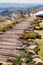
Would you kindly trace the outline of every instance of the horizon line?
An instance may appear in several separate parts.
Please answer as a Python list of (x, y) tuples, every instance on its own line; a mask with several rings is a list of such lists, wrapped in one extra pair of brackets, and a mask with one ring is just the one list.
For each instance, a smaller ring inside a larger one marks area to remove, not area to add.
[(13, 3), (9, 2), (0, 2), (0, 4), (42, 4), (43, 6), (43, 3), (15, 3), (11, 2)]

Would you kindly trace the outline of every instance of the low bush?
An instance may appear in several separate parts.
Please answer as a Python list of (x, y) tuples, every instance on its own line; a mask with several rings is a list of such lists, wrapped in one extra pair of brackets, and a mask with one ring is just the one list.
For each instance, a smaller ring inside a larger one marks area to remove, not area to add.
[(34, 49), (34, 51), (38, 56), (38, 51), (40, 51), (40, 48), (38, 47)]
[(5, 32), (6, 31), (9, 29), (13, 28), (14, 27), (10, 24), (7, 24), (2, 27), (4, 28), (1, 28), (1, 31)]
[(24, 19), (25, 18), (21, 18), (17, 20), (18, 23), (23, 21)]
[(4, 26), (1, 30), (1, 31), (6, 32), (7, 30), (6, 26), (5, 28)]
[(36, 26), (40, 26), (39, 22), (36, 22), (35, 24)]
[(38, 47), (38, 43), (34, 42), (27, 42), (27, 46), (30, 45), (28, 46), (33, 45), (37, 45)]
[(10, 24), (8, 24), (7, 28), (10, 29), (8, 28), (12, 28), (14, 27)]
[(28, 53), (28, 49), (25, 47), (21, 48), (21, 50), (22, 50), (26, 53)]
[(27, 64), (29, 65), (36, 65), (36, 62), (34, 61), (32, 61)]
[(38, 34), (39, 33), (26, 33), (20, 38), (27, 39), (36, 39), (36, 38)]
[(21, 55), (19, 57), (12, 61), (13, 65), (23, 65), (21, 64), (25, 65), (23, 64), (30, 65), (36, 65), (36, 62), (32, 60), (29, 60), (31, 59), (26, 56), (27, 55), (22, 54), (22, 56), (23, 56), (25, 57), (21, 57)]
[(12, 61), (13, 65), (20, 65), (22, 63), (18, 57), (17, 59), (16, 59)]

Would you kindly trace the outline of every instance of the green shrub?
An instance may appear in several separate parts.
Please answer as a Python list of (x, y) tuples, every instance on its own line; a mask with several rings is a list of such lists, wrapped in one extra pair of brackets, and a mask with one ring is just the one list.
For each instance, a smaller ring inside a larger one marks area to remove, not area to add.
[(13, 65), (20, 65), (21, 63), (20, 59), (19, 58), (14, 60), (13, 60), (12, 64), (13, 62)]
[(25, 57), (23, 58), (25, 63), (31, 62), (29, 61), (31, 60), (27, 57)]
[(25, 47), (21, 48), (21, 50), (22, 50), (26, 53), (28, 53), (28, 49)]
[(27, 64), (29, 65), (36, 65), (36, 62), (32, 60), (32, 61)]
[(38, 56), (38, 51), (40, 51), (40, 48), (38, 47), (34, 49), (35, 52)]
[(38, 43), (34, 42), (27, 42), (27, 45), (37, 45), (38, 47)]
[[(19, 65), (23, 63), (30, 65), (36, 65), (36, 62), (32, 60), (29, 59), (31, 58), (27, 58), (29, 57), (24, 54), (23, 54), (21, 55), (17, 58), (12, 61), (13, 65)], [(23, 60), (22, 61), (22, 59), (23, 59)]]
[(39, 26), (40, 28), (40, 26), (39, 22), (35, 22), (34, 25), (34, 27)]

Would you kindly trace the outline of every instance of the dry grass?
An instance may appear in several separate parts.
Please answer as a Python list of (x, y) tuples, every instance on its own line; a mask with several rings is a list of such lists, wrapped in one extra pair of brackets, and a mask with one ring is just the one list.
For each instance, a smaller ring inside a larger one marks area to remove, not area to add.
[[(10, 23), (11, 26), (12, 24), (13, 26), (14, 28), (15, 24), (13, 25), (13, 24), (14, 21), (9, 22), (5, 21), (7, 22), (0, 22), (0, 30), (4, 27), (6, 29)], [(22, 22), (28, 18), (21, 18), (16, 21), (21, 22)], [(1, 19), (6, 19), (7, 17), (0, 16)]]
[(42, 35), (42, 38), (39, 40), (35, 40), (39, 43), (40, 47), (39, 45), (40, 49), (39, 53), (38, 53), (40, 58), (43, 60), (43, 31), (35, 31)]
[(21, 22), (22, 22), (26, 20), (28, 17), (24, 17), (26, 18), (21, 18), (16, 21)]
[(41, 27), (43, 27), (43, 19), (42, 22), (40, 24)]
[(16, 21), (21, 22), (24, 20), (24, 19), (25, 18), (21, 18)]

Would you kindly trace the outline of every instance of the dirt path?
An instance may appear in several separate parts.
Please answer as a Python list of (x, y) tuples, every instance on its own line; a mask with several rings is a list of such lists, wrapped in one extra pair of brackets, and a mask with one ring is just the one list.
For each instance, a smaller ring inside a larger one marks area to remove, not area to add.
[(23, 51), (16, 50), (16, 48), (21, 47), (22, 47), (22, 45), (21, 41), (18, 40), (18, 39), (25, 29), (26, 29), (30, 26), (30, 22), (33, 21), (34, 18), (31, 17), (24, 22), (22, 22), (18, 24), (11, 30), (7, 31), (2, 35), (0, 35), (0, 61), (4, 61), (5, 62), (10, 58), (11, 59), (17, 57), (18, 55), (23, 54)]

